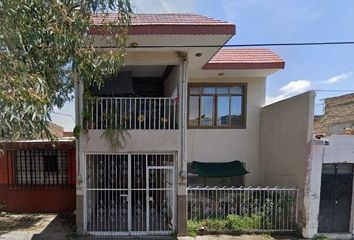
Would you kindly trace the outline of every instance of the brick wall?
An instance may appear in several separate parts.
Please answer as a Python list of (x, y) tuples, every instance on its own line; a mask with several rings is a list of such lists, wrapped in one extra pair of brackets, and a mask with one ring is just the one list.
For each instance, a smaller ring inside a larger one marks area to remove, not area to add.
[[(354, 125), (354, 94), (350, 94), (337, 97), (329, 98), (325, 100), (325, 114), (320, 116), (315, 116), (314, 129), (314, 134), (324, 134), (328, 135), (335, 134), (348, 134), (348, 131), (345, 131), (344, 128), (352, 128)], [(353, 131), (349, 131), (349, 133), (353, 133)]]

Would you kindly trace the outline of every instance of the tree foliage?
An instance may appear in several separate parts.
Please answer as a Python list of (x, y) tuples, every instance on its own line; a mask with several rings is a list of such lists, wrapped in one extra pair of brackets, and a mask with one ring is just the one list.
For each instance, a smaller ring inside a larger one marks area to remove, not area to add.
[[(61, 108), (65, 102), (71, 99), (74, 88), (74, 75), (77, 74), (86, 86), (101, 83), (104, 76), (118, 71), (124, 60), (124, 48), (126, 40), (127, 28), (130, 21), (131, 6), (129, 0), (0, 0), (0, 45), (1, 49), (0, 56), (0, 136), (11, 139), (26, 138), (34, 138), (43, 133), (49, 134), (46, 123), (50, 120), (50, 114), (55, 107)], [(104, 51), (95, 44), (95, 37), (90, 33), (93, 24), (91, 14), (107, 14), (111, 12), (117, 12), (117, 17), (112, 21), (104, 21), (101, 27), (105, 30), (106, 36), (103, 40), (110, 46), (114, 46), (114, 50)]]

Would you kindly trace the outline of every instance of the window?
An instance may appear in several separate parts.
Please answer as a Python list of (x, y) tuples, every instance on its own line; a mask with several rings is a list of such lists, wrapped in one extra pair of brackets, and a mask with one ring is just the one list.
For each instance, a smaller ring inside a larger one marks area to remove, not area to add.
[(58, 157), (54, 155), (55, 156), (44, 156), (44, 171), (47, 172), (58, 172)]
[(13, 163), (11, 164), (14, 172), (13, 176), (14, 178), (13, 184), (17, 186), (26, 187), (47, 186), (60, 185), (64, 186), (68, 185), (68, 151), (60, 150), (47, 150), (40, 149), (36, 150), (16, 150), (12, 151), (13, 155), (12, 156)]
[(191, 85), (189, 89), (189, 107), (188, 126), (192, 128), (240, 128), (245, 127), (245, 94), (246, 84), (238, 84), (236, 85)]

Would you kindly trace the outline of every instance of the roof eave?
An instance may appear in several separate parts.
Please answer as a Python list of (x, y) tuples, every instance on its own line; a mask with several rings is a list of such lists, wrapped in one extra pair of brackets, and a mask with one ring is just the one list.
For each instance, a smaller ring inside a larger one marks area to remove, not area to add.
[(284, 69), (285, 67), (285, 62), (273, 62), (269, 63), (208, 63), (204, 65), (203, 69), (206, 70), (240, 70), (259, 69)]
[[(207, 25), (184, 25), (176, 24), (178, 25), (168, 24), (154, 24), (152, 25), (130, 25), (128, 31), (128, 35), (235, 35), (236, 31), (236, 25), (232, 24)], [(109, 32), (104, 30), (101, 25), (94, 25), (90, 31), (90, 34), (95, 35), (106, 35), (110, 34)]]

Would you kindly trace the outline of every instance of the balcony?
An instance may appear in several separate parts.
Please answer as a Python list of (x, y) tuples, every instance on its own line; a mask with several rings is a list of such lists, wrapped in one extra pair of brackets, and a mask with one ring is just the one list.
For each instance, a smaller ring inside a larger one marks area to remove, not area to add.
[(102, 130), (109, 128), (118, 128), (120, 127), (129, 130), (174, 130), (178, 129), (178, 104), (177, 100), (167, 97), (97, 97), (85, 101), (84, 112), (83, 116), (84, 122), (84, 128)]

